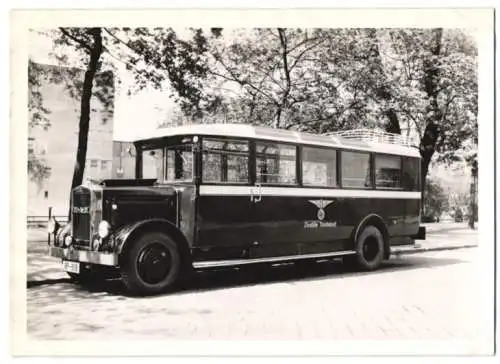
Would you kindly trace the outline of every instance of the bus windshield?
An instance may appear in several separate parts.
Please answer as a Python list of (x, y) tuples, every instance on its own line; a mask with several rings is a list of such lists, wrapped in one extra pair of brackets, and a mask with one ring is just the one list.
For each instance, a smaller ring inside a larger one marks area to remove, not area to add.
[(165, 148), (147, 149), (142, 151), (142, 178), (156, 178), (159, 183), (171, 182), (188, 181), (188, 182), (193, 180), (193, 163), (194, 161), (192, 148), (192, 144), (185, 144), (181, 145), (169, 146)]

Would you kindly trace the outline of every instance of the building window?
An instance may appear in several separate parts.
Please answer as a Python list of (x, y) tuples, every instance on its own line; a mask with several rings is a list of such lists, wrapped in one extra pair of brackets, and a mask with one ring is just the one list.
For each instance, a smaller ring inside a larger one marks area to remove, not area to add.
[(345, 187), (367, 188), (372, 186), (371, 178), (370, 157), (369, 153), (343, 151), (341, 156), (342, 174), (342, 186)]
[(110, 162), (111, 161), (106, 160), (102, 160), (101, 163), (101, 170), (107, 170), (109, 168)]
[(249, 146), (247, 141), (203, 139), (203, 182), (220, 182), (243, 183), (247, 183), (249, 179), (248, 167), (249, 155)]
[(337, 186), (336, 159), (336, 150), (323, 149), (319, 148), (303, 147), (302, 158), (303, 184), (313, 186)]
[(296, 173), (296, 147), (294, 146), (272, 143), (256, 143), (256, 154), (257, 170), (256, 172), (257, 182), (266, 183), (289, 184), (297, 184)]
[(96, 159), (91, 159), (90, 162), (90, 167), (93, 168), (97, 168), (98, 166), (98, 160)]
[(401, 188), (401, 157), (397, 156), (381, 155), (375, 155), (375, 183), (377, 187), (394, 188)]

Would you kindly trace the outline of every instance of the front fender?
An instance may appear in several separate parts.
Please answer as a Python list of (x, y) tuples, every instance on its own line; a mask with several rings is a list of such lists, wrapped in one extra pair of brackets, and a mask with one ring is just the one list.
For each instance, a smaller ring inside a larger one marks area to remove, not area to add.
[(60, 228), (59, 229), (56, 233), (54, 237), (53, 245), (56, 246), (61, 247), (63, 246), (64, 238), (68, 235), (72, 235), (72, 226), (71, 222), (68, 222), (68, 223)]
[(169, 221), (164, 219), (148, 219), (126, 225), (122, 227), (114, 233), (112, 238), (113, 244), (113, 252), (120, 254), (125, 248), (129, 244), (137, 237), (141, 234), (150, 231), (161, 231), (166, 233), (178, 243), (183, 250), (188, 248), (187, 240), (183, 233), (173, 224)]

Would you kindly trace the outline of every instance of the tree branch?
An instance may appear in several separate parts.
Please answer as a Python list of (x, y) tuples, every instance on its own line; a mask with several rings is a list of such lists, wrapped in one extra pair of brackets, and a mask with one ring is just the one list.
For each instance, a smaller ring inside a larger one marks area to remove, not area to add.
[(227, 80), (235, 82), (239, 84), (243, 87), (248, 86), (257, 92), (261, 94), (270, 100), (273, 104), (278, 105), (280, 104), (272, 97), (265, 92), (250, 83), (251, 82), (244, 81), (238, 78), (230, 68), (226, 65), (225, 64), (219, 56), (215, 55), (213, 55), (216, 61), (220, 63), (228, 73), (229, 73), (230, 77), (226, 76), (214, 71), (210, 70), (208, 70), (208, 72), (216, 76), (222, 77), (223, 78)]
[(87, 51), (92, 52), (92, 47), (86, 43), (82, 40), (74, 36), (66, 30), (64, 28), (60, 27), (59, 30), (66, 36), (72, 40), (79, 45), (86, 49)]

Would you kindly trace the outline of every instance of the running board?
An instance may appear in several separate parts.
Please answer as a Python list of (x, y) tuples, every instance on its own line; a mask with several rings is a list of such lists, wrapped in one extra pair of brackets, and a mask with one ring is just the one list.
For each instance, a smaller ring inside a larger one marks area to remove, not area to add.
[(289, 261), (293, 260), (308, 259), (316, 259), (333, 257), (340, 256), (351, 255), (356, 254), (356, 251), (344, 251), (323, 253), (311, 254), (300, 255), (284, 256), (263, 258), (245, 259), (220, 260), (214, 261), (199, 261), (193, 262), (193, 267), (196, 269), (203, 268), (207, 268), (224, 267), (260, 263), (268, 263)]

